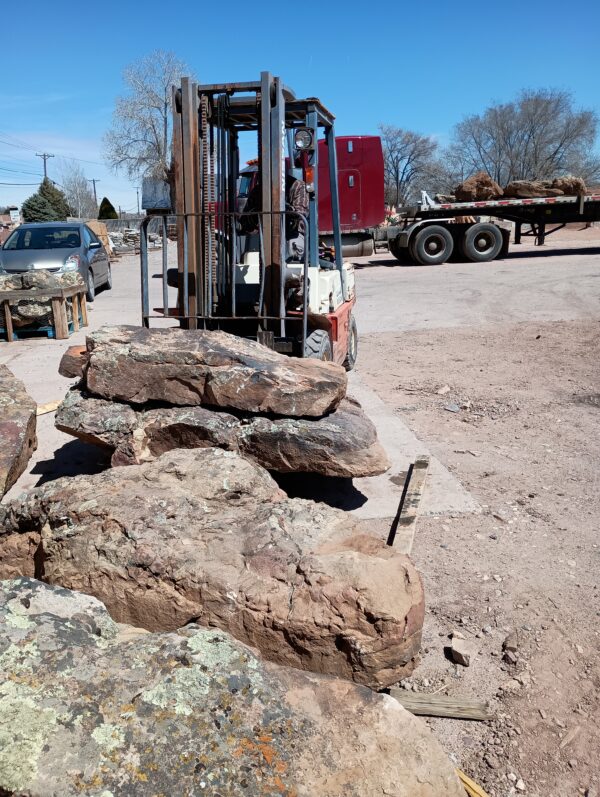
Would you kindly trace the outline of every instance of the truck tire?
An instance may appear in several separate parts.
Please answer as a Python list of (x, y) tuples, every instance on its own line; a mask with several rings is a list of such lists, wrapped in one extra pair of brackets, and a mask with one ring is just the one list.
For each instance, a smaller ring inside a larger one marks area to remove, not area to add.
[(400, 246), (397, 238), (389, 240), (389, 251), (400, 264), (405, 265), (414, 265), (414, 261), (410, 253), (408, 248)]
[(349, 321), (348, 338), (348, 345), (347, 354), (343, 364), (346, 371), (351, 371), (355, 367), (358, 351), (358, 333), (356, 321), (351, 314)]
[(467, 229), (462, 240), (461, 247), (462, 252), (465, 258), (472, 262), (488, 262), (493, 260), (499, 255), (503, 245), (503, 238), (501, 230), (495, 224), (487, 223), (480, 223), (472, 226)]
[(324, 330), (318, 329), (313, 331), (307, 336), (305, 348), (305, 357), (315, 359), (326, 361), (332, 361), (332, 350), (330, 338), (328, 332)]
[(437, 265), (446, 262), (452, 254), (454, 248), (454, 244), (452, 236), (448, 230), (440, 225), (431, 225), (424, 228), (417, 232), (410, 246), (410, 250), (417, 262), (423, 265)]

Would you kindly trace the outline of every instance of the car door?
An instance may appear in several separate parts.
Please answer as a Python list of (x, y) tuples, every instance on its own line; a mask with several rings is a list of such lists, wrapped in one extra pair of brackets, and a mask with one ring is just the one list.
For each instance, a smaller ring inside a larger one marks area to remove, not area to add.
[(88, 251), (88, 255), (94, 278), (95, 285), (102, 285), (107, 281), (109, 270), (109, 261), (108, 256), (101, 242), (89, 227), (84, 226), (84, 237)]

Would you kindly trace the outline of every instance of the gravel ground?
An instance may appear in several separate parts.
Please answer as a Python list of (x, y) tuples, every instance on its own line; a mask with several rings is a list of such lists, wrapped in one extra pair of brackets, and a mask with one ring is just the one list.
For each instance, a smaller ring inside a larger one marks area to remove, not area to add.
[[(361, 335), (360, 375), (455, 475), (484, 508), (481, 515), (423, 517), (419, 521), (412, 554), (426, 585), (427, 614), (422, 662), (406, 689), (490, 700), (497, 719), (484, 723), (437, 719), (429, 721), (457, 765), (485, 787), (491, 797), (522, 793), (542, 797), (599, 793), (599, 631), (600, 603), (598, 591), (600, 494), (598, 486), (600, 399), (600, 323), (598, 319), (600, 244), (588, 230), (588, 241), (574, 252), (567, 236), (544, 261), (548, 268), (539, 275), (539, 296), (552, 294), (550, 302), (532, 301), (529, 320), (521, 321), (525, 291), (532, 291), (531, 271), (539, 269), (536, 254), (499, 262), (479, 276), (464, 263), (420, 271), (416, 279), (429, 281), (430, 289), (418, 299), (411, 279), (412, 301), (399, 302), (397, 329)], [(369, 290), (381, 279), (389, 286), (374, 299), (381, 303), (380, 318), (391, 317), (390, 296), (401, 296), (405, 271), (381, 255), (359, 274), (363, 284), (370, 273)], [(468, 669), (451, 663), (443, 654), (452, 632), (461, 632), (472, 653)], [(442, 310), (431, 313), (431, 289), (446, 282), (463, 285), (462, 292), (447, 292)], [(502, 646), (510, 634), (517, 652), (506, 656)], [(493, 300), (499, 293), (515, 296), (504, 305)], [(464, 290), (465, 276), (478, 287), (475, 293)]]

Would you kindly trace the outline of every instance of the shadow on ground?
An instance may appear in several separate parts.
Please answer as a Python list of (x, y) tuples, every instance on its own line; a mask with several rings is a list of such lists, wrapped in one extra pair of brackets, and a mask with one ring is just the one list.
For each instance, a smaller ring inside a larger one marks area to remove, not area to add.
[(78, 440), (74, 440), (65, 444), (56, 451), (53, 458), (38, 461), (32, 469), (31, 473), (41, 475), (36, 484), (37, 486), (64, 476), (88, 475), (98, 473), (110, 467), (110, 455), (98, 447)]
[(326, 477), (314, 474), (293, 473), (289, 474), (270, 473), (284, 492), (291, 498), (302, 498), (325, 503), (332, 507), (349, 511), (357, 508), (366, 503), (367, 497), (354, 486), (352, 478)]

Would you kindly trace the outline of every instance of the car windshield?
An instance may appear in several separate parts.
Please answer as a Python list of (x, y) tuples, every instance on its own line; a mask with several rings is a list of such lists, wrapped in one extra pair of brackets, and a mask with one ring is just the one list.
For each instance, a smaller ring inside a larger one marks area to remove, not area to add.
[(62, 226), (54, 226), (50, 228), (16, 228), (3, 245), (3, 250), (34, 250), (65, 249), (78, 248), (81, 243), (79, 232), (77, 228)]

